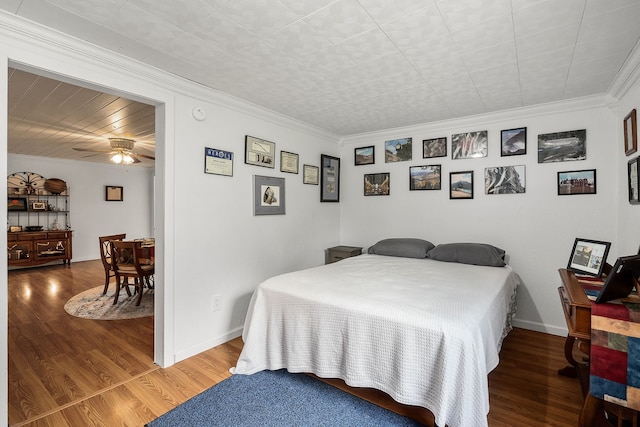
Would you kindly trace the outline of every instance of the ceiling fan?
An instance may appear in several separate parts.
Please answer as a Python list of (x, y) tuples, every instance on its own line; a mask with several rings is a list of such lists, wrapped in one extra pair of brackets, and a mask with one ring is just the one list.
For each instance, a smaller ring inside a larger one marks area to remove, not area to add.
[(155, 160), (155, 157), (139, 153), (136, 153), (132, 151), (135, 145), (135, 140), (124, 138), (109, 138), (111, 150), (100, 150), (74, 147), (73, 149), (77, 151), (82, 151), (98, 153), (109, 153), (111, 156), (111, 162), (118, 164), (126, 164), (139, 163), (142, 161), (138, 158), (144, 158), (152, 160)]

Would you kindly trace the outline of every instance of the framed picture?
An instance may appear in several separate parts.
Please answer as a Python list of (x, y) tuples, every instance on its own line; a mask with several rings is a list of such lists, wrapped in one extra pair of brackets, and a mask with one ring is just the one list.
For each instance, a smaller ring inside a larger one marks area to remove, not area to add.
[(45, 202), (37, 201), (33, 201), (31, 205), (31, 210), (36, 211), (45, 211), (47, 207), (47, 205)]
[(275, 143), (247, 135), (245, 137), (245, 163), (253, 165), (271, 168), (275, 168)]
[(364, 196), (375, 196), (390, 195), (390, 173), (376, 173), (374, 174), (364, 174)]
[(452, 159), (462, 159), (488, 157), (488, 131), (482, 131), (470, 132), (452, 135)]
[(462, 171), (458, 172), (450, 172), (450, 199), (473, 199), (473, 171)]
[(527, 134), (527, 127), (525, 127), (510, 129), (501, 131), (501, 156), (525, 155), (527, 152), (526, 148)]
[(10, 226), (9, 228), (9, 232), (22, 232), (22, 226), (18, 225), (16, 226)]
[(366, 147), (355, 148), (354, 151), (355, 166), (364, 165), (375, 164), (375, 146), (368, 146)]
[(123, 187), (121, 186), (106, 186), (105, 189), (105, 200), (108, 201), (123, 201)]
[(637, 128), (636, 113), (636, 109), (633, 109), (624, 119), (624, 146), (626, 156), (633, 154), (637, 151)]
[(409, 168), (410, 184), (410, 190), (441, 190), (441, 165), (424, 165), (422, 166), (412, 166)]
[(280, 151), (280, 171), (282, 172), (298, 174), (299, 172), (299, 154), (284, 151)]
[(285, 179), (283, 178), (254, 175), (254, 215), (274, 215), (285, 214)]
[(567, 171), (557, 172), (557, 179), (558, 195), (569, 195), (592, 194), (596, 194), (596, 169), (588, 169), (590, 170)]
[(538, 135), (538, 163), (543, 163), (567, 161), (586, 160), (586, 129), (577, 130), (543, 134)]
[(408, 161), (412, 160), (412, 138), (403, 138), (401, 139), (397, 139), (385, 141), (385, 163), (404, 161)]
[(204, 172), (210, 174), (214, 174), (226, 176), (233, 176), (233, 154), (234, 153), (207, 147), (205, 147), (205, 168)]
[(442, 137), (440, 138), (436, 138), (423, 140), (423, 158), (447, 157), (447, 137)]
[(340, 159), (329, 155), (321, 154), (321, 202), (339, 202), (340, 184)]
[(519, 165), (517, 166), (505, 166), (485, 168), (485, 194), (512, 194), (525, 193), (526, 184), (525, 179), (525, 165)]
[(23, 197), (8, 197), (7, 207), (8, 211), (27, 211), (27, 199)]
[(575, 273), (600, 277), (604, 267), (610, 247), (610, 242), (599, 241), (579, 238), (576, 238), (572, 249), (567, 268)]
[(303, 165), (303, 184), (319, 185), (319, 167), (315, 166), (307, 165)]
[[(629, 204), (640, 204), (640, 181), (638, 173), (638, 170), (640, 166), (640, 157), (636, 157), (628, 162), (628, 182)], [(640, 255), (640, 248), (639, 253)]]

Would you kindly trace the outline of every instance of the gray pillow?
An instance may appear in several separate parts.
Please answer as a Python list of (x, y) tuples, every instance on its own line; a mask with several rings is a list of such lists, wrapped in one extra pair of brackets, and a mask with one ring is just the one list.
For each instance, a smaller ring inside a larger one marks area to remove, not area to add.
[(431, 242), (425, 240), (414, 238), (392, 238), (379, 241), (368, 249), (369, 254), (414, 258), (427, 258), (427, 252), (435, 247)]
[(505, 255), (505, 251), (489, 244), (473, 243), (451, 243), (439, 245), (428, 252), (427, 257), (435, 260), (447, 262), (455, 262), (476, 265), (501, 267), (506, 265), (504, 259)]

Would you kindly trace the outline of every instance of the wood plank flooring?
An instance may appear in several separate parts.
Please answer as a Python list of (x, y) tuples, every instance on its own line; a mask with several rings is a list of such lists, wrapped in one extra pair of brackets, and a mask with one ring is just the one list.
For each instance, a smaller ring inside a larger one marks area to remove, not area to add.
[[(60, 265), (10, 271), (8, 283), (9, 307), (9, 426), (141, 426), (215, 384), (230, 376), (228, 369), (234, 366), (243, 344), (239, 338), (199, 354), (166, 369), (161, 369), (153, 364), (153, 323), (151, 318), (120, 321), (96, 321), (71, 317), (64, 312), (64, 303), (75, 294), (101, 284), (104, 276), (100, 261), (75, 262), (69, 267)], [(489, 416), (490, 427), (547, 426), (576, 426), (581, 405), (580, 387), (576, 379), (557, 376), (556, 370), (566, 365), (563, 352), (564, 338), (515, 328), (505, 340), (500, 356), (500, 364), (489, 376), (491, 410)], [(406, 413), (424, 421), (422, 411), (396, 405), (382, 393), (356, 391), (364, 397), (382, 406)]]

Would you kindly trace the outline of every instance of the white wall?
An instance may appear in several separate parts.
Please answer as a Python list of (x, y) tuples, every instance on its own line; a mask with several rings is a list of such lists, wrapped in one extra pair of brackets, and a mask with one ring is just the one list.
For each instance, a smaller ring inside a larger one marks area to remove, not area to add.
[[(8, 174), (16, 172), (35, 172), (47, 178), (59, 178), (66, 181), (69, 191), (70, 214), (68, 218), (73, 234), (73, 262), (96, 259), (100, 259), (98, 240), (98, 236), (121, 233), (126, 233), (129, 239), (153, 236), (152, 215), (153, 189), (153, 169), (130, 166), (109, 165), (87, 162), (19, 155), (9, 155), (7, 163)], [(105, 201), (105, 185), (123, 186), (123, 202)], [(16, 220), (11, 215), (9, 221)]]
[[(369, 246), (380, 239), (392, 237), (415, 237), (427, 239), (435, 244), (454, 242), (480, 242), (493, 244), (506, 250), (511, 264), (523, 281), (518, 293), (517, 326), (563, 335), (567, 333), (566, 326), (557, 292), (560, 281), (557, 269), (566, 267), (575, 237), (579, 237), (613, 242), (612, 257), (617, 253), (617, 219), (616, 210), (618, 193), (617, 153), (620, 148), (616, 136), (618, 122), (603, 98), (592, 98), (402, 129), (344, 138), (342, 154), (342, 200), (341, 235), (343, 244)], [(587, 129), (587, 160), (539, 164), (537, 160), (537, 134)], [(526, 165), (526, 193), (511, 195), (484, 195), (484, 169), (489, 166)], [(597, 173), (597, 195), (557, 196), (557, 171), (595, 169)], [(489, 142), (488, 158), (451, 160), (451, 135), (456, 133), (487, 130)], [(409, 191), (409, 166), (442, 164), (442, 191)], [(527, 155), (500, 157), (500, 130), (527, 126)], [(470, 200), (449, 200), (449, 172), (474, 170), (474, 198)], [(404, 137), (413, 137), (413, 161), (384, 163), (384, 141)], [(391, 183), (390, 196), (363, 196), (363, 174), (390, 172)], [(422, 159), (422, 139), (448, 137), (448, 157)], [(354, 148), (375, 144), (376, 165), (354, 166)]]

